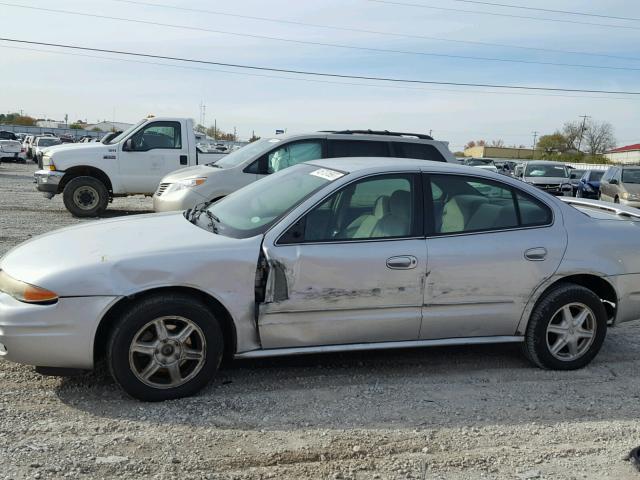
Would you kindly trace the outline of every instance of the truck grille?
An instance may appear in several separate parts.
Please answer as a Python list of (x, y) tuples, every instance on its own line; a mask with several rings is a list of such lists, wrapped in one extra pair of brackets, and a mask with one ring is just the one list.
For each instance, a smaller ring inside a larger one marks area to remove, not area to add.
[(161, 183), (158, 188), (155, 195), (157, 196), (161, 196), (166, 190), (169, 187), (170, 183)]

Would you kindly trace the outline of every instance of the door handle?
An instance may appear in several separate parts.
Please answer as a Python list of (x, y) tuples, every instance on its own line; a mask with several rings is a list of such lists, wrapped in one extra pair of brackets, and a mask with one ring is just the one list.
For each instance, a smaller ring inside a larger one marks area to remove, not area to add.
[(180, 158), (180, 164), (183, 165), (187, 165), (188, 163), (188, 156), (186, 155), (181, 155)]
[(399, 256), (391, 257), (387, 259), (386, 264), (389, 269), (399, 270), (408, 269), (414, 269), (417, 265), (417, 258), (413, 256), (408, 255), (406, 256)]
[(525, 251), (524, 254), (525, 259), (532, 261), (545, 261), (547, 254), (547, 250), (541, 246), (536, 248), (532, 248)]

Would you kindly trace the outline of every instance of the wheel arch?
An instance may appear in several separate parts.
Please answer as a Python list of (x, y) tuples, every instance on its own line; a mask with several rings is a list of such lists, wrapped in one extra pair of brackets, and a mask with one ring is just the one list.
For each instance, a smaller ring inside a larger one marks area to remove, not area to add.
[(599, 296), (607, 313), (609, 322), (610, 323), (615, 319), (617, 312), (618, 295), (614, 287), (606, 278), (590, 273), (578, 273), (555, 278), (549, 283), (543, 284), (532, 297), (529, 301), (526, 307), (517, 329), (517, 334), (520, 335), (524, 334), (533, 311), (540, 301), (551, 291), (561, 285), (566, 284), (573, 284), (582, 286), (590, 290)]
[(221, 302), (209, 294), (198, 289), (190, 287), (173, 286), (150, 289), (124, 297), (111, 306), (103, 316), (99, 323), (93, 339), (93, 354), (94, 364), (105, 356), (108, 337), (123, 312), (129, 307), (143, 299), (153, 295), (172, 293), (180, 293), (188, 295), (202, 302), (212, 310), (220, 322), (224, 338), (224, 360), (231, 359), (236, 352), (237, 346), (237, 336), (235, 324), (229, 311)]
[(113, 186), (110, 178), (104, 171), (98, 168), (90, 166), (75, 166), (65, 171), (65, 173), (60, 182), (58, 188), (60, 194), (63, 191), (67, 183), (73, 179), (82, 176), (87, 176), (92, 177), (102, 182), (106, 187), (111, 196), (113, 193)]

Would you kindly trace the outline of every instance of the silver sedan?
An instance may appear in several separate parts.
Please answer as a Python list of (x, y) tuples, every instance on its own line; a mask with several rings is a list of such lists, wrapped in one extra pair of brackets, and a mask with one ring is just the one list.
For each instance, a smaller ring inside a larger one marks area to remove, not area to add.
[(254, 183), (217, 202), (182, 213), (155, 214), (95, 222), (56, 231), (31, 240), (12, 250), (0, 262), (0, 357), (64, 374), (65, 369), (90, 369), (104, 356), (115, 381), (134, 398), (155, 401), (190, 395), (203, 388), (215, 374), (223, 357), (248, 358), (323, 352), (506, 342), (519, 343), (532, 363), (543, 368), (567, 370), (585, 367), (601, 349), (608, 327), (640, 317), (640, 271), (638, 215), (634, 209), (582, 199), (561, 200), (515, 179), (468, 167), (417, 160), (356, 158), (313, 161), (293, 167)]

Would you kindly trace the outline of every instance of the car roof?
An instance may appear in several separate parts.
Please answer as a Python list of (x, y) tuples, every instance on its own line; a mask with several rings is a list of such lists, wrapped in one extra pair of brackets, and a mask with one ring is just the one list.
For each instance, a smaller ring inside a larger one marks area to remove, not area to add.
[[(397, 171), (405, 171), (427, 170), (436, 172), (447, 172), (466, 173), (476, 175), (487, 176), (493, 178), (502, 178), (505, 176), (499, 176), (478, 168), (448, 162), (414, 159), (387, 157), (344, 157), (340, 158), (331, 158), (314, 160), (305, 163), (317, 166), (350, 173), (370, 171), (374, 172)], [(481, 175), (488, 172), (491, 175)]]
[(561, 166), (566, 167), (565, 163), (552, 161), (544, 160), (531, 160), (526, 162), (528, 164), (534, 164), (553, 165), (559, 165)]
[(439, 143), (446, 143), (440, 140), (429, 138), (419, 138), (410, 134), (404, 134), (405, 136), (398, 134), (382, 134), (370, 133), (362, 131), (353, 131), (353, 133), (347, 133), (348, 131), (319, 131), (315, 132), (307, 132), (283, 134), (267, 137), (262, 137), (268, 140), (277, 140), (281, 141), (310, 138), (335, 138), (343, 140), (353, 139), (354, 140), (363, 140), (363, 139), (393, 142), (395, 141), (424, 143), (428, 143), (432, 142)]

